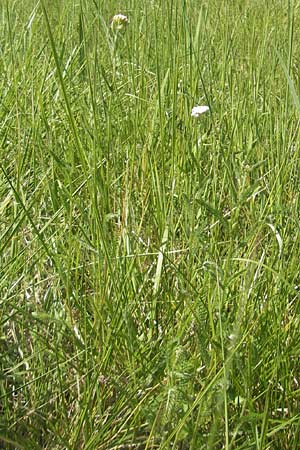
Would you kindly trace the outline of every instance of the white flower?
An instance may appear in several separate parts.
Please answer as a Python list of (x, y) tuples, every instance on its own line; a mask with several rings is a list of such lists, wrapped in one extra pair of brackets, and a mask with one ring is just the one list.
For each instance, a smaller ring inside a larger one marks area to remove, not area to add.
[(122, 14), (115, 14), (110, 20), (110, 25), (112, 30), (120, 30), (126, 26), (129, 22), (129, 20), (127, 16)]
[(209, 107), (205, 105), (201, 105), (203, 106), (196, 106), (192, 108), (192, 111), (191, 116), (195, 118), (197, 118), (202, 114), (208, 111), (209, 111)]

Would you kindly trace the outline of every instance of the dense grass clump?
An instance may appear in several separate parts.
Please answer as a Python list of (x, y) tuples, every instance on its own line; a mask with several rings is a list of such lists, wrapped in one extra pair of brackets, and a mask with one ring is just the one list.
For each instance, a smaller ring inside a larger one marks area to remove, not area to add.
[[(0, 347), (1, 351), (0, 406), (0, 447), (6, 449), (42, 450), (217, 449), (300, 449), (300, 408), (299, 269), (300, 237), (299, 218), (300, 94), (298, 1), (264, 0), (168, 0), (90, 1), (2, 0), (0, 4), (0, 46), (1, 66), (0, 89), (0, 234)], [(190, 117), (193, 106), (208, 105), (210, 110), (198, 118)], [(110, 22), (120, 12), (128, 21)]]

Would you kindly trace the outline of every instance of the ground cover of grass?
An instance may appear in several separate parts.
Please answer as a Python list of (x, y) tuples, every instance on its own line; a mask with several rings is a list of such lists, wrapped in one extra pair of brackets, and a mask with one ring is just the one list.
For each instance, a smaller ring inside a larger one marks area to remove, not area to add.
[[(0, 324), (0, 448), (33, 450), (200, 449), (298, 449), (300, 445), (300, 403), (299, 274), (300, 230), (299, 226), (300, 152), (299, 1), (262, 0), (130, 0), (125, 2), (97, 0), (0, 1)], [(127, 15), (130, 23), (121, 30), (110, 30), (109, 19), (118, 12)], [(190, 116), (195, 105), (208, 105), (211, 111), (195, 119)]]

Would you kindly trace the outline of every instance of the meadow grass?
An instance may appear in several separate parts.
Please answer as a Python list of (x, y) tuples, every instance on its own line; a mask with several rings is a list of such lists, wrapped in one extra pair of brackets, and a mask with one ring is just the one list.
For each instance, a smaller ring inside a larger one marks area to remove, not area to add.
[[(0, 234), (1, 369), (0, 386), (0, 447), (6, 449), (44, 450), (215, 449), (300, 449), (299, 229), (300, 80), (299, 71), (299, 1), (262, 0), (130, 0), (126, 2), (97, 0), (0, 1), (0, 117)], [(109, 20), (116, 13), (126, 14), (131, 22), (121, 30), (111, 30)], [(193, 106), (208, 105), (211, 111), (195, 119), (190, 116)]]

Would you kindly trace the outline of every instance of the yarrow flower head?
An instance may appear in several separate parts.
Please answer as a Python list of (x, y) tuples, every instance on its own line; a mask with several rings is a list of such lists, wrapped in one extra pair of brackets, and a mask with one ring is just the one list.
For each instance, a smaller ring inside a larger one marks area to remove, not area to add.
[(191, 116), (195, 118), (198, 118), (200, 115), (209, 111), (209, 107), (205, 105), (201, 105), (203, 106), (196, 106), (192, 108)]
[(110, 20), (110, 26), (113, 31), (116, 30), (121, 30), (127, 26), (129, 22), (129, 20), (127, 16), (122, 14), (115, 14)]

